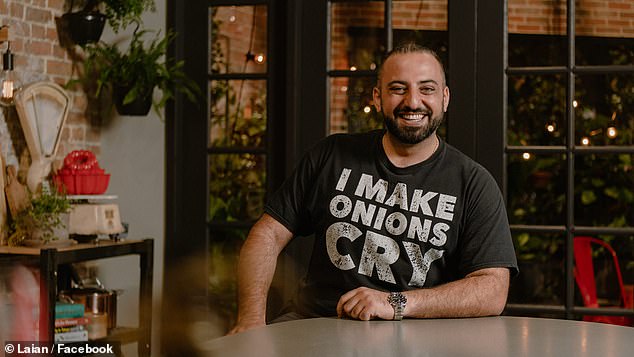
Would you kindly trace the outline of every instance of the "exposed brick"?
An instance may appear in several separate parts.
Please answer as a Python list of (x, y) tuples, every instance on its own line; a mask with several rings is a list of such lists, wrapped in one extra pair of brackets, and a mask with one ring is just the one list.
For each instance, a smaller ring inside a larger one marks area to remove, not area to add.
[(609, 1), (608, 4), (608, 8), (613, 9), (628, 10), (632, 9), (632, 5), (631, 3), (617, 2), (613, 1)]
[(85, 111), (87, 107), (87, 98), (85, 95), (81, 94), (75, 94), (73, 97), (73, 104), (72, 106), (74, 110), (77, 110), (81, 112)]
[(100, 129), (95, 127), (88, 127), (86, 131), (86, 136), (85, 138), (87, 142), (99, 142), (100, 138)]
[(55, 10), (60, 10), (61, 12), (64, 8), (64, 7), (66, 0), (48, 0), (48, 7)]
[(63, 75), (70, 76), (72, 68), (72, 64), (69, 62), (62, 61), (56, 60), (48, 60), (47, 63), (47, 73), (57, 75)]
[(45, 10), (37, 8), (29, 7), (26, 10), (26, 20), (29, 21), (44, 23), (49, 23), (53, 21), (52, 12), (49, 10)]
[(86, 128), (83, 126), (79, 127), (72, 127), (70, 130), (70, 137), (69, 141), (74, 142), (84, 142), (86, 138)]
[(24, 18), (24, 6), (21, 4), (14, 1), (10, 6), (10, 16), (15, 19), (20, 20)]
[(52, 45), (47, 41), (32, 41), (29, 43), (27, 43), (26, 47), (28, 52), (30, 56), (35, 55), (46, 56), (50, 56), (52, 53)]
[(33, 24), (32, 26), (31, 24), (31, 38), (40, 39), (46, 39), (46, 29), (44, 26), (40, 25)]

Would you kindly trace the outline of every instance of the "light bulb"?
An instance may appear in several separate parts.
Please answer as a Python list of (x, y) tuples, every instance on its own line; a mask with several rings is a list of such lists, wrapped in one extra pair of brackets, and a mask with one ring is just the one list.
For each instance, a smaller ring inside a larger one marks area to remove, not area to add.
[(585, 146), (588, 146), (590, 143), (590, 139), (587, 137), (583, 137), (581, 140), (581, 144)]
[(616, 127), (615, 127), (612, 126), (607, 128), (607, 136), (612, 139), (614, 139), (617, 135), (618, 133)]
[(21, 85), (13, 69), (13, 55), (9, 47), (3, 55), (3, 70), (0, 76), (0, 104), (4, 106), (9, 106), (13, 105), (14, 101), (15, 94)]

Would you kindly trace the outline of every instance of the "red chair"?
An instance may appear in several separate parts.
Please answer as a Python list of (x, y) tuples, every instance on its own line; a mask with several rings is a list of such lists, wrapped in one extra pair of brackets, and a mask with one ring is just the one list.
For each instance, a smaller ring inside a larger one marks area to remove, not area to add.
[[(574, 238), (574, 250), (575, 266), (574, 273), (575, 279), (581, 293), (583, 301), (585, 307), (589, 307), (596, 308), (600, 307), (597, 300), (596, 286), (592, 250), (592, 243), (605, 248), (612, 257), (618, 281), (620, 294), (620, 305), (616, 307), (632, 308), (631, 303), (626, 297), (621, 271), (619, 265), (615, 250), (607, 243), (597, 238), (579, 236)], [(606, 323), (627, 326), (634, 326), (634, 320), (630, 318), (622, 316), (602, 316), (586, 315), (583, 319), (587, 321)]]

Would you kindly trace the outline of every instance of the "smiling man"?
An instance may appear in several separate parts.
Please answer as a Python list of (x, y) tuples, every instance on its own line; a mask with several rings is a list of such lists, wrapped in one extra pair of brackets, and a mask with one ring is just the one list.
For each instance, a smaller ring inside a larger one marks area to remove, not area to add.
[(449, 104), (450, 93), (441, 61), (432, 50), (411, 43), (392, 50), (384, 60), (373, 96), (376, 109), (384, 118), (386, 129), (362, 134), (340, 134), (327, 137), (306, 154), (292, 175), (269, 200), (262, 217), (253, 227), (241, 253), (239, 267), (239, 321), (231, 334), (265, 324), (266, 299), (275, 268), (277, 256), (290, 240), (314, 233), (315, 241), (307, 275), (303, 280), (294, 306), (279, 321), (304, 317), (335, 316), (364, 320), (385, 319), (485, 316), (501, 314), (506, 302), (510, 276), (518, 270), (502, 196), (492, 176), (481, 166), (438, 138), (436, 131), (442, 123)]

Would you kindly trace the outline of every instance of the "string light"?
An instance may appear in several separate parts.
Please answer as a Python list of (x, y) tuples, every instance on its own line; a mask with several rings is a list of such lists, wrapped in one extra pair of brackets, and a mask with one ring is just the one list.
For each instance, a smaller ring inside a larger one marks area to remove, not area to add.
[(365, 106), (363, 109), (364, 113), (369, 114), (371, 111), (371, 107), (369, 106)]
[(357, 67), (353, 65), (353, 66), (350, 67), (350, 71), (356, 71), (357, 69)]
[(607, 135), (610, 139), (614, 139), (617, 135), (618, 133), (616, 127), (612, 126), (611, 126), (607, 128)]
[(573, 100), (573, 107), (576, 108), (578, 107), (578, 103), (577, 100)]
[(525, 160), (527, 160), (531, 159), (531, 154), (527, 152), (526, 152), (522, 154), (522, 158)]
[(255, 55), (255, 62), (260, 64), (264, 63), (265, 59), (265, 58), (264, 54), (260, 54), (262, 53)]
[(551, 122), (546, 124), (546, 130), (550, 133), (554, 133), (556, 131), (557, 127), (556, 123), (555, 122)]
[(590, 143), (590, 139), (587, 137), (582, 137), (581, 140), (581, 144), (585, 146), (588, 146)]

